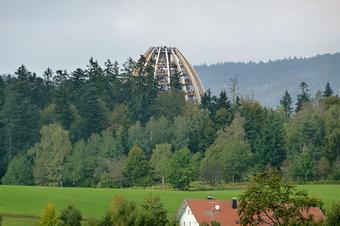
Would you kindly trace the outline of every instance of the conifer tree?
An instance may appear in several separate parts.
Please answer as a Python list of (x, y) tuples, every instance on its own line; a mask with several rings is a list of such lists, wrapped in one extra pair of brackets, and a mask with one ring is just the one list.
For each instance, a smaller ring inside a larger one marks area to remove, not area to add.
[(223, 91), (220, 92), (219, 97), (217, 100), (217, 106), (219, 109), (223, 108), (228, 110), (229, 108), (230, 110), (231, 105), (226, 93), (227, 92), (223, 90)]
[(333, 91), (330, 86), (329, 82), (328, 81), (325, 87), (325, 91), (324, 89), (322, 96), (323, 94), (323, 97), (329, 97), (333, 95)]
[(280, 103), (283, 108), (283, 109), (288, 117), (290, 117), (293, 111), (292, 102), (292, 100), (289, 93), (288, 92), (287, 90), (282, 98), (281, 97)]
[(276, 167), (280, 167), (282, 163), (285, 159), (286, 153), (284, 146), (284, 133), (283, 120), (278, 113), (272, 112), (268, 112), (266, 118), (266, 119), (259, 135), (256, 141), (255, 148), (256, 152), (255, 153), (255, 161), (259, 166), (261, 168), (268, 166)]
[(310, 102), (310, 95), (309, 91), (308, 86), (305, 82), (302, 82), (300, 85), (301, 93), (297, 96), (297, 100), (295, 112), (299, 112), (301, 109), (303, 105), (304, 104)]
[(89, 137), (93, 133), (99, 133), (106, 128), (107, 124), (107, 119), (106, 114), (107, 108), (104, 102), (100, 99), (98, 97), (95, 86), (91, 84), (87, 84), (89, 85), (85, 86), (80, 100), (79, 107), (79, 113), (82, 119), (81, 130), (82, 137), (85, 138)]

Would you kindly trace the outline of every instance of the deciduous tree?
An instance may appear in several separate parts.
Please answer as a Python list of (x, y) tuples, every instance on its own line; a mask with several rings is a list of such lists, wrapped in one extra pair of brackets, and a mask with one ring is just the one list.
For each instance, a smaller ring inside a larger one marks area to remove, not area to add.
[(310, 208), (316, 206), (321, 206), (322, 204), (320, 200), (311, 197), (304, 191), (298, 191), (292, 186), (285, 183), (281, 175), (277, 170), (270, 169), (261, 173), (257, 173), (252, 179), (251, 183), (247, 188), (244, 194), (240, 198), (240, 204), (239, 208), (240, 222), (242, 226), (251, 225), (260, 225), (264, 224), (269, 225), (298, 225), (312, 221), (310, 217), (305, 217), (303, 213), (308, 213)]
[(161, 182), (163, 186), (165, 183), (165, 179), (166, 173), (169, 163), (169, 159), (171, 159), (172, 152), (171, 151), (171, 146), (172, 145), (164, 143), (166, 144), (157, 144), (153, 150), (153, 153), (151, 157), (151, 164), (154, 170), (155, 174), (158, 178), (161, 178)]

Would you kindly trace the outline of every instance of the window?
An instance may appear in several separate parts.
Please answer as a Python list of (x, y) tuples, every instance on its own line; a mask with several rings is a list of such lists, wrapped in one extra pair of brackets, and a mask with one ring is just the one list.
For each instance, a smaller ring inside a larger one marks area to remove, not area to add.
[(191, 222), (189, 222), (189, 226), (191, 226)]
[(188, 211), (188, 215), (190, 215), (190, 210), (189, 207), (187, 213)]

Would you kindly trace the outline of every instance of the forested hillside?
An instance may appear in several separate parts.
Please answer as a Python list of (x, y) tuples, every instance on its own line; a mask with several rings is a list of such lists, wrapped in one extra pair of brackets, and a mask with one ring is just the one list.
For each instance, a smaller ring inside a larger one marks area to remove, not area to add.
[[(281, 99), (275, 104), (281, 107), (273, 109), (264, 107), (255, 100), (246, 98), (234, 93), (230, 99), (224, 91), (215, 96), (208, 92), (202, 97), (202, 103), (197, 105), (186, 102), (183, 94), (180, 90), (179, 79), (173, 78), (171, 84), (171, 92), (161, 92), (152, 74), (153, 68), (145, 65), (144, 59), (135, 62), (130, 59), (120, 68), (116, 62), (107, 61), (102, 68), (96, 60), (90, 59), (89, 64), (72, 72), (47, 70), (39, 76), (22, 66), (14, 74), (0, 77), (0, 175), (3, 184), (16, 184), (58, 186), (113, 187), (148, 186), (154, 184), (169, 184), (178, 189), (188, 189), (191, 181), (200, 180), (214, 185), (225, 181), (229, 182), (242, 181), (255, 172), (270, 167), (281, 168), (286, 177), (298, 181), (326, 180), (340, 180), (340, 98), (336, 96), (330, 85), (318, 87), (322, 90), (313, 99), (307, 83), (295, 84), (299, 89), (297, 106), (292, 104), (292, 96), (287, 92), (280, 93)], [(138, 72), (140, 76), (133, 75), (133, 71)]]
[(232, 85), (231, 79), (236, 78), (238, 81), (237, 87), (240, 94), (252, 97), (258, 100), (263, 104), (267, 106), (272, 106), (276, 107), (282, 93), (287, 90), (291, 93), (293, 97), (296, 97), (299, 91), (298, 86), (303, 81), (309, 84), (311, 92), (315, 93), (329, 81), (336, 93), (340, 93), (340, 53), (320, 55), (310, 58), (292, 58), (259, 63), (251, 62), (246, 63), (240, 62), (227, 62), (209, 65), (200, 65), (195, 68), (203, 81), (206, 88), (210, 88), (212, 93), (216, 94), (224, 89), (229, 91)]

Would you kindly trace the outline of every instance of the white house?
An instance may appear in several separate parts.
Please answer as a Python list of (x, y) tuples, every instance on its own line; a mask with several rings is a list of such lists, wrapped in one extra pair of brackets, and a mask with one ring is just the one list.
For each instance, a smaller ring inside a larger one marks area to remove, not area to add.
[[(233, 199), (232, 201), (218, 200), (206, 199), (208, 200), (184, 200), (180, 208), (177, 213), (176, 218), (179, 222), (181, 226), (198, 226), (204, 222), (208, 223), (209, 225), (214, 221), (218, 222), (222, 226), (240, 226), (240, 221), (239, 216), (237, 210), (237, 199)], [(302, 211), (302, 213), (306, 218), (312, 215), (315, 221), (324, 220), (325, 217), (319, 207), (312, 207), (307, 211)], [(261, 226), (268, 226), (268, 223), (262, 223)]]
[(235, 226), (239, 225), (239, 218), (237, 212), (237, 203), (234, 203), (234, 209), (231, 201), (219, 200), (184, 200), (180, 208), (177, 213), (176, 218), (179, 222), (181, 226), (198, 226), (204, 222), (210, 223), (214, 221), (218, 222), (222, 226)]

